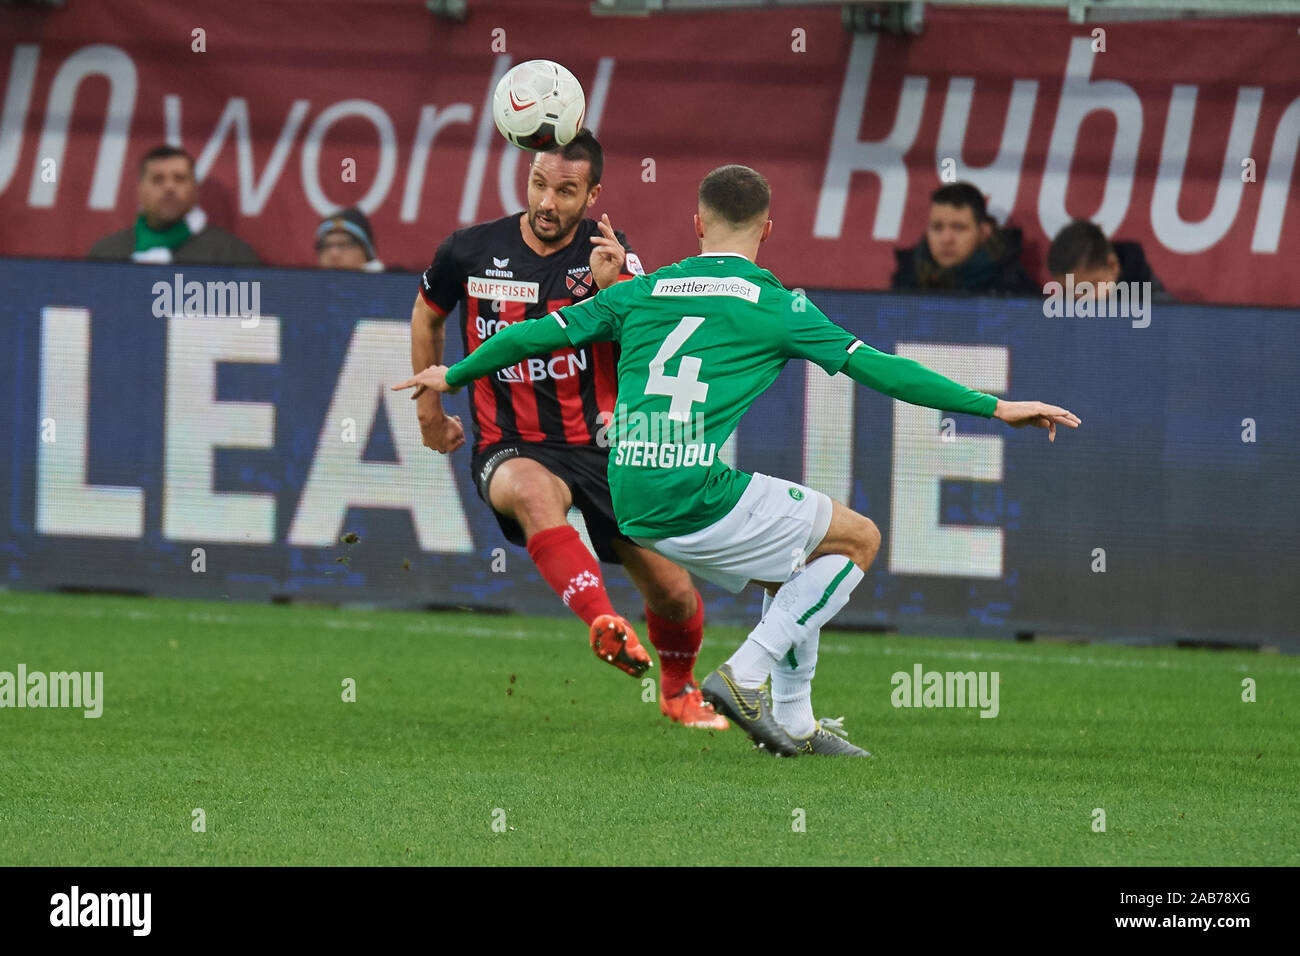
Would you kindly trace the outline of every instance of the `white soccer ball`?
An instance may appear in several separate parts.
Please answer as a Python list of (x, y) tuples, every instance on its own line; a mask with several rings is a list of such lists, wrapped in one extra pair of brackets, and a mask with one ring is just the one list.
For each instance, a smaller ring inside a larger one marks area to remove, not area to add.
[(585, 96), (581, 85), (571, 72), (561, 65), (549, 60), (530, 60), (514, 66), (501, 78), (494, 92), (494, 117), (497, 128), (505, 138), (518, 147), (532, 151), (545, 151), (564, 146), (575, 138), (581, 128), (585, 112)]

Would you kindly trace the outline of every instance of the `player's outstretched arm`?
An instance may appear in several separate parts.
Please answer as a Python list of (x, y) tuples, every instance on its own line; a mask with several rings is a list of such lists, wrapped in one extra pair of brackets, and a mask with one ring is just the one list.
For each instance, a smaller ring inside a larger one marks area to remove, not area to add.
[(855, 344), (843, 371), (855, 380), (887, 395), (916, 405), (1001, 419), (1014, 427), (1030, 425), (1049, 429), (1049, 440), (1054, 441), (1056, 425), (1075, 428), (1081, 423), (1079, 418), (1063, 408), (1035, 401), (1017, 402), (1006, 401), (959, 384), (911, 359), (880, 352), (860, 342)]
[(515, 364), (528, 357), (548, 354), (571, 344), (560, 324), (552, 316), (538, 320), (516, 323), (498, 331), (466, 357), (449, 369), (441, 365), (432, 365), (405, 382), (392, 386), (393, 390), (424, 386), (436, 392), (453, 393), (469, 382)]
[(390, 386), (391, 390), (397, 391), (415, 387), (417, 391), (410, 396), (414, 399), (419, 398), (424, 388), (434, 393), (447, 394), (454, 394), (460, 391), (459, 387), (449, 386), (446, 380), (447, 367), (443, 365), (431, 365), (404, 382)]
[(1081, 424), (1081, 420), (1074, 414), (1060, 407), (1036, 401), (1007, 401), (999, 399), (993, 416), (1017, 428), (1029, 425), (1048, 429), (1050, 441), (1054, 441), (1056, 426), (1076, 428)]

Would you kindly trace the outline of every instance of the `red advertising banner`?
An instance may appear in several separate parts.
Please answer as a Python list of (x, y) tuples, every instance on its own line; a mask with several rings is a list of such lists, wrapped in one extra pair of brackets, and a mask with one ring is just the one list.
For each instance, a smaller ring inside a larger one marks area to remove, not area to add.
[(247, 240), (267, 264), (312, 266), (314, 229), (323, 215), (356, 204), (372, 217), (379, 257), (391, 266), (422, 270), (447, 232), (523, 208), (525, 156), (497, 135), (486, 107), (497, 76), (522, 59), (552, 58), (570, 67), (587, 89), (589, 122), (606, 148), (604, 187), (593, 213), (607, 212), (649, 269), (694, 253), (694, 190), (707, 170), (730, 161), (753, 165), (772, 182), (774, 231), (760, 259), (789, 286), (887, 289), (897, 247), (913, 245), (924, 233), (929, 195), (949, 174), (980, 186), (997, 218), (1024, 229), (1028, 272), (1042, 282), (1049, 237), (1074, 216), (1092, 218), (1112, 237), (1141, 241), (1158, 276), (1181, 301), (1300, 304), (1300, 191), (1295, 164), (1300, 137), (1300, 20), (1283, 18), (1074, 25), (1056, 13), (926, 9), (923, 36), (846, 33), (837, 8), (625, 18), (591, 16), (589, 2), (470, 2), (467, 23), (438, 20), (419, 3), (337, 0), (244, 4), (69, 0), (63, 8), (0, 7), (0, 255), (74, 257), (135, 219), (137, 160), (154, 144), (176, 142), (196, 156), (208, 220)]

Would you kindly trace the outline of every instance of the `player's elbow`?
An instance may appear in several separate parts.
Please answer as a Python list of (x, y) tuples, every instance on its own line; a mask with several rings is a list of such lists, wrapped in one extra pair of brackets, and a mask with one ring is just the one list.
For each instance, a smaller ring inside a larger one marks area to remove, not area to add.
[(864, 571), (868, 570), (876, 558), (882, 543), (882, 536), (878, 527), (871, 519), (860, 515), (859, 527), (855, 529), (849, 558)]
[(417, 293), (413, 306), (411, 320), (413, 328), (422, 329), (435, 329), (445, 321), (447, 315), (434, 309), (424, 298), (422, 294)]

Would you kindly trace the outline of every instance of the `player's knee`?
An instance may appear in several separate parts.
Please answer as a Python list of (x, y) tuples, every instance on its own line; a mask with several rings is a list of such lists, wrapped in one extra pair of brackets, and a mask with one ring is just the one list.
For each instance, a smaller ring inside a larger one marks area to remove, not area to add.
[(690, 620), (696, 610), (695, 589), (690, 580), (683, 582), (664, 582), (654, 589), (646, 598), (646, 604), (657, 616), (679, 623)]
[(547, 483), (535, 480), (519, 480), (506, 483), (493, 483), (492, 504), (500, 511), (515, 518), (521, 525), (542, 527), (562, 523), (567, 516), (567, 510), (559, 499), (554, 488)]
[(548, 506), (546, 502), (525, 496), (516, 499), (512, 511), (502, 511), (514, 519), (523, 529), (526, 536), (530, 538), (541, 531), (566, 525), (567, 517), (564, 512)]

